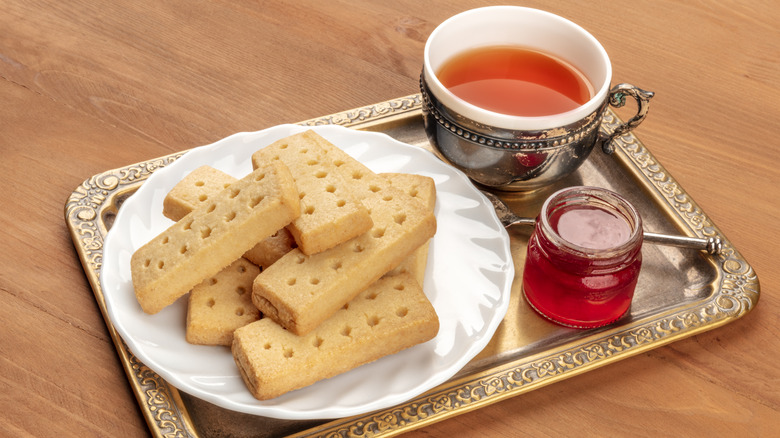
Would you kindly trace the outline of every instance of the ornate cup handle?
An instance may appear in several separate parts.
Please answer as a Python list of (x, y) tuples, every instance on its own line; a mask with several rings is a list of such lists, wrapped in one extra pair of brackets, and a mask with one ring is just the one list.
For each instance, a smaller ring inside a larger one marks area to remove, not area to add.
[(600, 134), (598, 139), (602, 142), (601, 146), (604, 153), (609, 154), (614, 152), (615, 147), (612, 143), (615, 138), (631, 131), (643, 121), (648, 111), (650, 99), (654, 96), (653, 92), (643, 90), (630, 84), (622, 83), (614, 86), (610, 91), (609, 100), (610, 105), (617, 108), (624, 106), (626, 94), (632, 97), (636, 100), (638, 106), (637, 113), (634, 117), (627, 122), (616, 127), (611, 134)]

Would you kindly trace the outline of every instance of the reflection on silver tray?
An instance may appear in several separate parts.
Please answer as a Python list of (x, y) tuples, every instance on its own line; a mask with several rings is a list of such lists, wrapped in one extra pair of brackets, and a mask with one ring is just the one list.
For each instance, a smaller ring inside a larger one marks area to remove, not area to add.
[[(328, 422), (275, 420), (228, 411), (181, 393), (141, 363), (128, 350), (110, 324), (109, 329), (149, 427), (154, 436), (205, 436), (215, 434), (240, 436), (261, 431), (269, 436), (289, 435), (380, 436), (435, 422), (590, 370), (734, 321), (751, 311), (759, 301), (759, 281), (753, 269), (715, 225), (633, 134), (620, 136), (613, 157), (596, 151), (574, 175), (550, 188), (531, 194), (499, 194), (519, 216), (534, 216), (549, 193), (561, 187), (579, 184), (602, 186), (620, 192), (639, 208), (648, 231), (686, 234), (699, 237), (720, 236), (724, 243), (723, 252), (717, 257), (682, 249), (646, 245), (643, 251), (644, 263), (631, 313), (615, 325), (583, 332), (556, 326), (535, 315), (521, 299), (520, 282), (528, 231), (521, 227), (509, 230), (516, 275), (509, 310), (488, 346), (451, 380), (405, 403), (373, 413)], [(94, 175), (75, 190), (65, 205), (65, 218), (99, 306), (105, 315), (105, 304), (99, 282), (103, 240), (120, 204), (155, 170), (181, 157), (181, 153)], [(384, 132), (400, 141), (430, 150), (422, 126), (419, 94), (303, 122), (307, 125), (336, 124), (364, 130)], [(611, 129), (620, 122), (614, 113), (607, 112), (604, 129)]]

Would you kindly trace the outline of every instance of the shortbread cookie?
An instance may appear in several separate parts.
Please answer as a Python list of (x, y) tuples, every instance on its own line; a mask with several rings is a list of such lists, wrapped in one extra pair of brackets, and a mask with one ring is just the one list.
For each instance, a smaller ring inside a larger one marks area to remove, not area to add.
[(261, 400), (269, 399), (347, 371), (361, 365), (432, 339), (438, 333), (439, 321), (434, 309), (416, 281), (409, 274), (382, 279), (363, 292), (306, 336), (298, 336), (286, 330), (268, 318), (247, 325), (235, 331), (232, 352), (241, 375), (254, 397)]
[(371, 193), (377, 191), (373, 184), (378, 180), (386, 180), (369, 169), (369, 168), (323, 137), (314, 133), (309, 138), (318, 144), (331, 160), (336, 167), (338, 171), (351, 187), (358, 198), (361, 199)]
[[(170, 219), (177, 221), (193, 210), (199, 205), (209, 201), (212, 197), (236, 180), (235, 178), (217, 169), (206, 165), (194, 170), (173, 187), (164, 199), (164, 204), (163, 214)], [(287, 228), (282, 228), (273, 235), (260, 242), (244, 254), (245, 258), (258, 266), (267, 267), (295, 247), (295, 241)]]
[[(423, 207), (432, 213), (435, 207), (435, 182), (430, 178), (420, 179), (416, 176), (401, 173), (393, 174), (383, 174), (378, 176), (363, 164), (321, 136), (317, 135), (312, 137), (329, 156), (343, 178), (349, 181), (351, 185), (355, 185), (355, 194), (370, 193), (377, 189), (375, 182), (378, 177), (383, 177), (415, 199), (422, 201)], [(393, 275), (403, 271), (413, 273), (422, 286), (425, 273), (425, 268), (427, 264), (428, 242), (419, 248), (414, 255), (404, 261), (402, 265), (393, 269), (388, 275)]]
[(239, 259), (212, 277), (207, 279), (192, 289), (189, 296), (186, 326), (186, 340), (192, 344), (231, 346), (234, 330), (257, 320), (261, 317), (259, 310), (252, 304), (251, 295), (253, 280), (260, 272), (260, 268), (256, 265), (243, 258)]
[(418, 202), (402, 191), (391, 186), (386, 179), (366, 169), (362, 175), (365, 183), (356, 185), (355, 193), (369, 210), (374, 224), (370, 231), (326, 251), (308, 256), (296, 249), (285, 255), (256, 278), (253, 289), (253, 302), (266, 317), (270, 317), (295, 334), (302, 335), (310, 331), (363, 290), (401, 263), (408, 256), (432, 237), (436, 229), (436, 220), (433, 212), (427, 210)]
[(234, 182), (236, 178), (210, 166), (204, 165), (192, 171), (173, 187), (163, 200), (163, 215), (171, 220), (178, 221), (202, 204)]
[(136, 251), (131, 258), (131, 274), (137, 300), (146, 313), (156, 313), (179, 298), (205, 279), (214, 275), (234, 261), (258, 242), (266, 238), (288, 224), (300, 214), (298, 191), (292, 176), (286, 166), (280, 162), (274, 162), (251, 173), (214, 196), (211, 201), (200, 206)]
[[(421, 203), (426, 210), (433, 212), (435, 208), (436, 200), (436, 190), (434, 180), (429, 177), (420, 175), (404, 173), (384, 173), (379, 174), (389, 180), (392, 186), (399, 188)], [(397, 275), (401, 273), (408, 273), (417, 279), (418, 283), (423, 286), (430, 242), (426, 242), (407, 258), (397, 267), (386, 274), (386, 276)]]
[(417, 199), (426, 209), (431, 210), (435, 209), (436, 197), (436, 189), (434, 180), (430, 177), (417, 174), (394, 172), (388, 173), (380, 173), (380, 175), (388, 180), (392, 186), (399, 188), (413, 198)]
[(314, 132), (308, 131), (281, 139), (256, 152), (252, 156), (253, 167), (257, 167), (273, 160), (280, 160), (288, 166), (300, 191), (301, 215), (288, 227), (303, 254), (318, 253), (366, 232), (372, 227), (372, 219), (364, 205), (355, 199), (351, 189), (336, 171), (334, 166), (314, 140), (310, 139)]
[(284, 255), (296, 247), (296, 243), (288, 229), (286, 227), (279, 230), (271, 236), (263, 240), (248, 251), (242, 256), (257, 265), (264, 268), (268, 267)]

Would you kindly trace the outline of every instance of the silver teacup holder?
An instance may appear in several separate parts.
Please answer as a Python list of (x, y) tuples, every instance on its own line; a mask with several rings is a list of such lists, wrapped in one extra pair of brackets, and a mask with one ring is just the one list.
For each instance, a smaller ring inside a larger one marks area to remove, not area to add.
[[(604, 102), (594, 111), (583, 118), (569, 125), (536, 131), (520, 130), (505, 130), (477, 122), (452, 111), (432, 95), (423, 75), (419, 81), (423, 103), (422, 110), (426, 133), (437, 154), (444, 160), (462, 171), (473, 180), (485, 186), (508, 191), (531, 191), (548, 186), (574, 172), (587, 158), (596, 145), (600, 145), (604, 153), (611, 154), (614, 150), (613, 139), (631, 131), (645, 119), (653, 93), (628, 84), (619, 84), (613, 87)], [(627, 95), (636, 99), (638, 109), (636, 115), (607, 134), (599, 130), (607, 106), (623, 107)]]

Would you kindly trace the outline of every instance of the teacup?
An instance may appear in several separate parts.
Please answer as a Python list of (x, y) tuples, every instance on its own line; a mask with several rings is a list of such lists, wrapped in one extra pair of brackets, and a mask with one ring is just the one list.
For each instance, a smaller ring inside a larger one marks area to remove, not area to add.
[[(508, 6), (494, 6), (470, 10), (454, 16), (440, 24), (430, 35), (425, 46), (423, 71), (420, 80), (426, 133), (436, 153), (444, 160), (462, 171), (474, 181), (485, 186), (512, 191), (532, 191), (549, 185), (576, 171), (597, 144), (608, 154), (614, 150), (613, 140), (637, 126), (645, 117), (653, 94), (629, 84), (611, 86), (612, 76), (611, 62), (604, 48), (591, 34), (573, 22), (548, 12), (524, 7)], [(514, 47), (541, 53), (569, 64), (584, 77), (589, 86), (589, 98), (571, 109), (551, 114), (523, 116), (488, 109), (456, 95), (439, 77), (442, 67), (454, 58), (467, 52), (490, 47)], [(604, 113), (609, 105), (621, 107), (627, 94), (637, 101), (637, 115), (609, 133), (600, 129)]]

